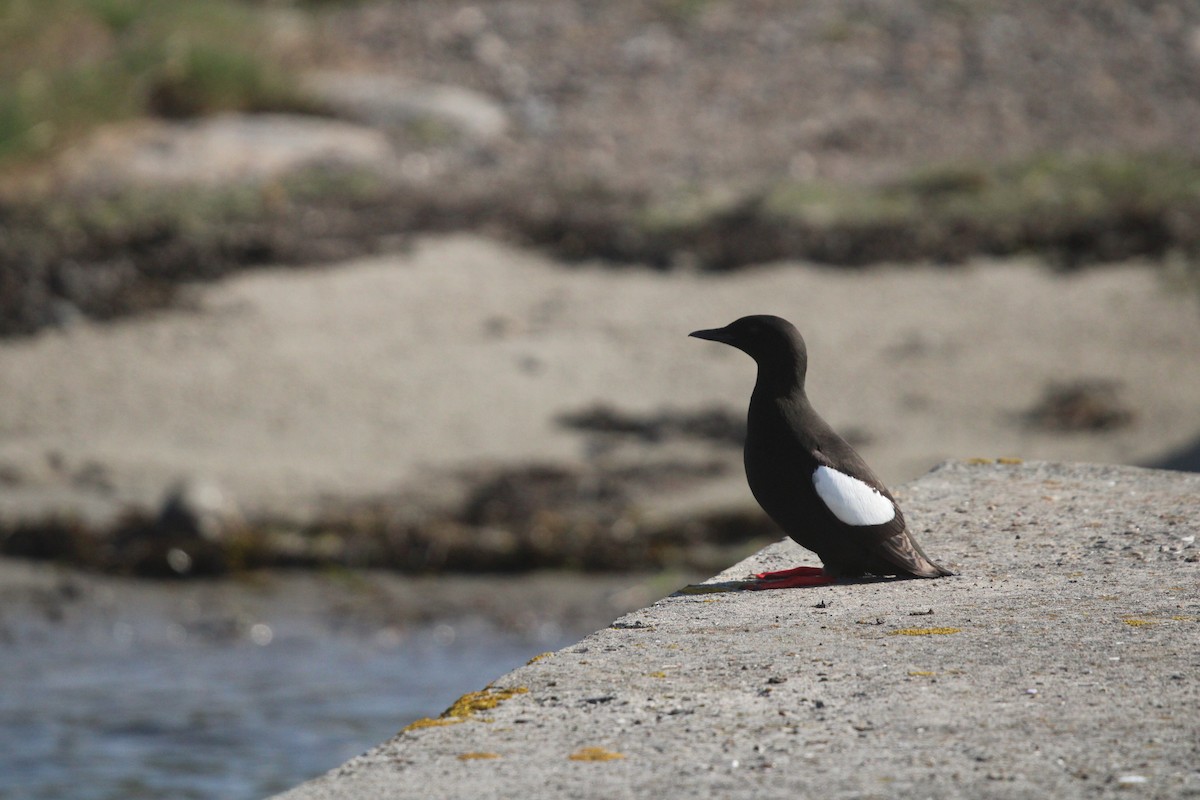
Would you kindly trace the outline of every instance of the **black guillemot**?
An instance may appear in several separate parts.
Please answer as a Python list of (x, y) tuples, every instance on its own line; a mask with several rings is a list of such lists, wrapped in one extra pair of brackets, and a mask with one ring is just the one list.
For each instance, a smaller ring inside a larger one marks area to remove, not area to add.
[(807, 350), (798, 329), (779, 316), (757, 315), (740, 318), (723, 328), (695, 331), (689, 336), (728, 344), (745, 352), (757, 362), (758, 372), (748, 411), (744, 459), (747, 481), (756, 500), (790, 538), (819, 556), (825, 568), (804, 567), (756, 575), (759, 580), (746, 588), (762, 589), (822, 585), (864, 575), (935, 578), (954, 574), (928, 558), (906, 529), (904, 518), (893, 496), (853, 448), (816, 413), (806, 395)]

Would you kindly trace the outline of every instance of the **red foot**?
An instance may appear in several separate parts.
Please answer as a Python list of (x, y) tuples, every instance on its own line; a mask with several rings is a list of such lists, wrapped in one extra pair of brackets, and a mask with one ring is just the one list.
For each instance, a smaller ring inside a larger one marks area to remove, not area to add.
[(783, 589), (831, 585), (836, 582), (835, 578), (825, 574), (821, 568), (802, 566), (785, 570), (766, 572), (756, 574), (757, 582), (750, 582), (745, 588), (752, 590)]
[(745, 588), (752, 590), (761, 590), (795, 588), (831, 585), (837, 581), (834, 577), (823, 576), (800, 576), (779, 580), (763, 580), (748, 583)]
[(754, 576), (759, 579), (771, 580), (789, 578), (800, 576), (820, 576), (824, 575), (823, 569), (814, 567), (804, 566), (800, 566), (790, 569), (758, 573)]

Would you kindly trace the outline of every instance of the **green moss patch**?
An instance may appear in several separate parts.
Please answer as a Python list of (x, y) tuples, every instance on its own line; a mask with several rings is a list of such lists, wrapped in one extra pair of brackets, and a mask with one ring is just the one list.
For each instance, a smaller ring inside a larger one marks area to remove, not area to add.
[(296, 109), (309, 105), (293, 80), (283, 48), (272, 46), (273, 19), (261, 4), (219, 0), (0, 0), (0, 165), (36, 158), (64, 146), (100, 123), (149, 115), (188, 117), (223, 110)]

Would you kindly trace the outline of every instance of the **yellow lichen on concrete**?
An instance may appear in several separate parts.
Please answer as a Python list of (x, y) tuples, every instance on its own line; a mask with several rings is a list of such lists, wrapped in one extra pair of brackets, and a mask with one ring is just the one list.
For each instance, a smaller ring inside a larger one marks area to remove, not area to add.
[(466, 719), (481, 711), (494, 709), (501, 703), (516, 695), (529, 692), (526, 687), (517, 687), (509, 689), (496, 689), (486, 688), (480, 691), (469, 693), (462, 696), (457, 700), (443, 713), (442, 717)]
[(466, 721), (481, 711), (492, 709), (515, 695), (527, 693), (529, 688), (517, 687), (505, 689), (493, 689), (489, 687), (482, 690), (463, 695), (436, 719), (430, 718), (419, 719), (404, 728), (402, 732), (455, 724)]
[(967, 459), (965, 463), (969, 465), (989, 465), (994, 463), (994, 459), (981, 457), (972, 457)]
[(527, 661), (527, 665), (531, 665), (555, 654), (552, 652), (543, 652), (533, 657)]
[(465, 720), (456, 718), (422, 718), (411, 723), (401, 730), (404, 732), (432, 727), (437, 727), (456, 724)]
[(468, 752), (457, 755), (457, 759), (465, 761), (470, 760), (485, 760), (502, 758), (499, 754), (492, 752)]
[(914, 677), (926, 677), (935, 676), (937, 673), (933, 671), (909, 671), (907, 675)]
[(998, 464), (1007, 465), (1018, 465), (1023, 464), (1023, 459), (1016, 457), (1001, 457), (996, 460)]
[(598, 747), (584, 747), (568, 756), (569, 759), (575, 761), (608, 761), (626, 758), (623, 754)]
[(1149, 620), (1133, 618), (1127, 618), (1122, 620), (1125, 624), (1134, 627), (1150, 626), (1156, 623), (1152, 620)]
[(656, 671), (647, 674), (647, 676), (653, 678), (662, 679), (667, 677), (666, 673), (662, 671)]
[(889, 632), (889, 635), (920, 636), (927, 635), (947, 635), (961, 632), (961, 628), (947, 627), (936, 627), (932, 628), (905, 628)]

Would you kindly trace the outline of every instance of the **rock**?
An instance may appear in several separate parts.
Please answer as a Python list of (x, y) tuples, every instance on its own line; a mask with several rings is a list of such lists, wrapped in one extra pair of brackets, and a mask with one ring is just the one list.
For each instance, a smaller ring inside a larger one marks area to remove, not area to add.
[(366, 124), (389, 127), (411, 126), (426, 123), (443, 126), (468, 139), (483, 142), (493, 140), (505, 134), (509, 127), (509, 116), (500, 104), (484, 94), (460, 86), (421, 83), (386, 74), (329, 71), (312, 73), (305, 82), (309, 91), (322, 104), (340, 116)]
[(1113, 430), (1129, 425), (1134, 419), (1134, 412), (1123, 403), (1119, 396), (1121, 385), (1119, 381), (1103, 379), (1081, 379), (1067, 382), (1054, 382), (1047, 387), (1042, 397), (1025, 415), (1027, 423), (1033, 427), (1049, 431), (1076, 432), (1097, 432)]
[(662, 25), (653, 24), (625, 41), (620, 48), (621, 56), (627, 67), (632, 70), (649, 72), (664, 69), (673, 65), (678, 61), (681, 48), (680, 42)]
[(210, 186), (261, 183), (306, 168), (326, 165), (375, 170), (393, 160), (393, 148), (381, 132), (348, 122), (287, 114), (222, 114), (213, 117), (183, 122), (154, 121), (107, 127), (64, 156), (60, 173), (70, 188), (110, 190), (142, 185), (197, 185)]
[(179, 481), (169, 488), (157, 516), (155, 527), (162, 533), (177, 536), (195, 537), (211, 542), (219, 542), (244, 526), (244, 520), (235, 498), (220, 485), (210, 480), (190, 478)]

